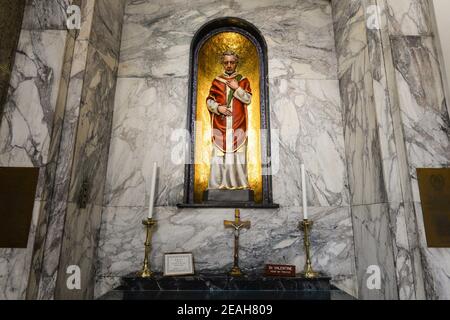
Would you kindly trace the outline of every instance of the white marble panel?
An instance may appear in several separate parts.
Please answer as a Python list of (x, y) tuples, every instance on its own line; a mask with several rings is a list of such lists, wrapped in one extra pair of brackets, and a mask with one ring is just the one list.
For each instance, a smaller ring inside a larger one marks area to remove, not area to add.
[(432, 32), (430, 10), (427, 0), (385, 0), (387, 5), (387, 11), (389, 31), (391, 35), (415, 36), (416, 35), (431, 35)]
[(56, 104), (64, 57), (64, 51), (67, 31), (22, 31), (19, 42), (11, 78), (9, 92), (0, 127), (0, 166), (13, 166), (36, 167), (47, 164), (51, 133), (53, 124), (53, 116)]
[(405, 210), (411, 209), (402, 203), (391, 202), (389, 205), (389, 212), (390, 226), (392, 237), (393, 253), (395, 261), (396, 275), (399, 299), (404, 300), (420, 299), (420, 296), (416, 294), (416, 288), (421, 287), (417, 285), (418, 276), (414, 263), (414, 257), (409, 240), (408, 235), (407, 214), (411, 214)]
[(304, 162), (308, 176), (308, 202), (315, 206), (336, 206), (349, 205), (343, 131), (342, 114), (340, 101), (338, 80), (299, 80), (280, 77), (270, 81), (272, 101), (271, 108), (271, 130), (277, 130), (279, 139), (271, 144), (278, 143), (280, 152), (278, 168), (273, 177), (274, 202), (290, 206), (300, 205), (301, 185), (300, 163)]
[[(420, 299), (420, 286), (421, 278), (414, 262), (414, 255), (411, 249), (417, 241), (409, 243), (414, 237), (415, 224), (414, 215), (410, 206), (405, 206), (404, 202), (413, 195), (409, 193), (410, 189), (404, 187), (409, 185), (409, 176), (405, 170), (406, 165), (402, 130), (398, 131), (394, 124), (398, 120), (393, 113), (396, 98), (395, 89), (392, 85), (395, 74), (393, 65), (385, 11), (383, 6), (381, 6), (380, 29), (371, 28), (367, 29), (369, 56), (373, 81), (373, 95), (375, 106), (381, 157), (381, 165), (387, 198), (389, 202), (390, 222), (393, 239), (393, 252), (395, 261), (399, 298), (403, 300)], [(367, 5), (383, 5), (385, 1), (368, 0)], [(365, 16), (369, 19), (373, 12), (367, 11)]]
[(111, 132), (116, 84), (117, 64), (119, 62), (109, 55), (104, 55), (93, 46), (89, 44), (87, 54), (87, 64), (85, 74), (83, 80), (83, 88), (81, 98), (81, 104), (77, 129), (77, 133), (73, 158), (70, 185), (69, 201), (74, 202), (78, 201), (82, 184), (86, 181), (89, 191), (88, 202), (99, 205), (103, 204), (104, 187), (107, 165), (108, 153), (111, 136)]
[(351, 198), (351, 204), (356, 205), (381, 203), (386, 201), (386, 193), (384, 187), (383, 174), (381, 164), (381, 154), (376, 115), (376, 110), (374, 100), (374, 90), (370, 64), (368, 48), (366, 47), (358, 56), (355, 60), (350, 69), (348, 69), (340, 80), (340, 88), (343, 106), (345, 147)]
[(67, 30), (66, 24), (67, 16), (66, 10), (73, 0), (28, 0), (25, 8), (24, 17), (22, 28), (26, 30)]
[[(44, 279), (44, 281), (56, 281), (56, 285), (54, 293), (55, 299), (92, 299), (94, 294), (95, 280), (95, 260), (101, 219), (102, 211), (102, 207), (94, 204), (88, 204), (85, 209), (79, 209), (77, 204), (73, 203), (68, 203), (67, 209), (66, 218), (62, 240), (62, 246), (57, 277), (53, 275), (56, 278)], [(80, 290), (69, 290), (66, 284), (68, 276), (66, 272), (67, 268), (72, 265), (80, 266), (80, 282), (81, 286)], [(41, 294), (45, 295), (46, 291), (41, 291)]]
[[(396, 273), (389, 222), (389, 208), (387, 204), (377, 204), (373, 205), (364, 205), (352, 207), (353, 226), (355, 241), (355, 250), (358, 279), (358, 297), (361, 299), (380, 299), (385, 300), (398, 299)], [(381, 283), (380, 289), (369, 289), (367, 285), (367, 281), (371, 273), (367, 273), (369, 266), (376, 266), (380, 269)]]
[(89, 40), (90, 34), (92, 29), (92, 25), (96, 0), (82, 0), (81, 3), (81, 28), (77, 37), (77, 40), (81, 41), (82, 40)]
[(399, 93), (399, 101), (404, 132), (414, 201), (419, 202), (420, 198), (417, 181), (416, 168), (446, 167), (450, 165), (450, 121), (444, 95), (438, 61), (435, 52), (432, 37), (403, 37), (391, 39), (395, 67), (397, 85)]
[(183, 190), (184, 162), (178, 163), (171, 160), (173, 149), (179, 144), (178, 140), (171, 141), (171, 137), (175, 130), (184, 130), (186, 124), (187, 88), (187, 79), (126, 79), (118, 78), (113, 126), (105, 194), (105, 204), (112, 206), (143, 206), (147, 204), (152, 172), (152, 163), (157, 161), (159, 168), (158, 176), (157, 205), (175, 205), (182, 197)]
[(364, 8), (361, 1), (336, 0), (332, 0), (333, 18), (336, 50), (338, 65), (338, 73), (339, 79), (350, 69), (361, 54), (361, 51), (367, 47), (366, 24)]
[[(94, 17), (89, 38), (90, 44), (106, 58), (113, 60), (118, 60), (119, 56), (119, 52), (121, 44), (122, 25), (125, 4), (123, 0), (95, 0)], [(85, 8), (86, 14), (89, 14), (89, 3)]]
[(336, 79), (336, 64), (331, 13), (331, 6), (327, 0), (284, 1), (279, 3), (238, 1), (196, 1), (188, 6), (182, 1), (132, 1), (127, 5), (122, 38), (121, 61), (119, 72), (119, 77), (184, 77), (188, 75), (190, 43), (194, 34), (204, 23), (216, 18), (230, 16), (246, 19), (260, 29), (268, 44), (270, 74), (274, 76), (295, 74), (296, 77), (311, 79)]
[(31, 278), (33, 282), (27, 294), (33, 298), (49, 300), (54, 298), (54, 291), (56, 283), (62, 240), (67, 204), (67, 197), (70, 180), (70, 170), (73, 159), (73, 151), (81, 101), (81, 95), (85, 71), (88, 45), (88, 41), (73, 40), (71, 52), (66, 52), (70, 57), (65, 83), (65, 87), (60, 90), (65, 94), (63, 107), (64, 111), (62, 122), (60, 125), (62, 130), (51, 144), (57, 144), (52, 167), (47, 166), (47, 174), (54, 178), (49, 178), (52, 184), (51, 201), (42, 213), (47, 218), (42, 218), (39, 237), (34, 253)]

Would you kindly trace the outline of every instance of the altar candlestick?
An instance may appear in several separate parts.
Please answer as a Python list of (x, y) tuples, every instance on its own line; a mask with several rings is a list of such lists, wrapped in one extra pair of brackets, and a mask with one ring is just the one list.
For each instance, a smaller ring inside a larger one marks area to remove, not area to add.
[(154, 202), (155, 191), (156, 179), (157, 167), (157, 163), (155, 162), (153, 166), (153, 173), (151, 183), (150, 197), (149, 206), (148, 219), (152, 219), (153, 214)]
[(301, 164), (301, 170), (302, 188), (302, 192), (303, 212), (304, 220), (307, 220), (308, 218), (307, 205), (306, 184), (305, 172), (305, 168), (304, 164)]

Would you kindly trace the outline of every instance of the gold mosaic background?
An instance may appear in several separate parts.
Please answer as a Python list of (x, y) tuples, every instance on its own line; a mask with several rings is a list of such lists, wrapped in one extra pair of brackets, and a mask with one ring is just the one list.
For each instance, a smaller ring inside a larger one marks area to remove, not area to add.
[(252, 91), (252, 103), (248, 107), (248, 119), (249, 125), (247, 159), (248, 176), (250, 187), (255, 193), (255, 202), (262, 202), (262, 179), (260, 133), (260, 80), (259, 59), (256, 47), (247, 37), (235, 32), (224, 32), (213, 36), (205, 42), (200, 50), (198, 58), (198, 81), (196, 122), (195, 171), (194, 194), (195, 202), (201, 202), (203, 193), (207, 189), (210, 170), (211, 144), (211, 124), (210, 115), (206, 105), (206, 101), (212, 81), (217, 76), (223, 73), (221, 61), (222, 53), (227, 50), (231, 50), (237, 53), (241, 59), (236, 71), (249, 79)]

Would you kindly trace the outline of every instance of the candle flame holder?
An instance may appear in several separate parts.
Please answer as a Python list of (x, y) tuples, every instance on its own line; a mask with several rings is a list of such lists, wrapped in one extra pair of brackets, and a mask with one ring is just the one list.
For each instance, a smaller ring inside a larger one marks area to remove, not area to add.
[(305, 219), (299, 223), (299, 229), (303, 231), (303, 236), (306, 258), (304, 270), (300, 274), (301, 277), (309, 279), (314, 279), (320, 277), (320, 273), (313, 270), (310, 254), (310, 229), (311, 231), (313, 225), (313, 221), (310, 221), (309, 219)]
[(142, 269), (137, 275), (142, 278), (148, 278), (153, 277), (154, 273), (151, 270), (150, 262), (149, 260), (149, 256), (151, 252), (151, 247), (152, 231), (157, 222), (153, 219), (152, 218), (148, 218), (144, 220), (143, 219), (142, 224), (146, 227), (146, 231), (145, 250), (145, 255)]

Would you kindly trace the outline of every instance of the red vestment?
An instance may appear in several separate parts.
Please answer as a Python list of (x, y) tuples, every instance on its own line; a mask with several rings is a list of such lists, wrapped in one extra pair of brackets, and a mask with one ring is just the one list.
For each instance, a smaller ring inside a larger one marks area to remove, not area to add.
[[(232, 152), (234, 152), (240, 148), (247, 140), (247, 128), (248, 124), (247, 115), (247, 105), (238, 99), (233, 97), (232, 102), (232, 118), (233, 140), (233, 145)], [(242, 76), (238, 74), (228, 78), (224, 75), (222, 75), (213, 80), (209, 95), (207, 100), (212, 99), (220, 105), (228, 105), (227, 88), (226, 81), (235, 78), (238, 80), (239, 87), (251, 95), (250, 81), (246, 78), (242, 78)], [(218, 115), (210, 112), (212, 125), (212, 142), (223, 152), (227, 152), (226, 139), (227, 117), (223, 115)], [(231, 90), (229, 95), (233, 95), (234, 90)]]

